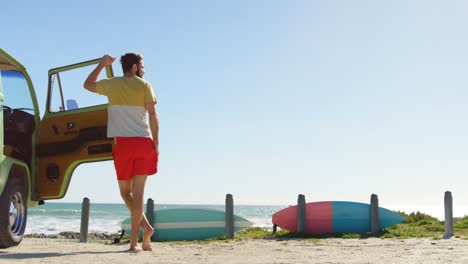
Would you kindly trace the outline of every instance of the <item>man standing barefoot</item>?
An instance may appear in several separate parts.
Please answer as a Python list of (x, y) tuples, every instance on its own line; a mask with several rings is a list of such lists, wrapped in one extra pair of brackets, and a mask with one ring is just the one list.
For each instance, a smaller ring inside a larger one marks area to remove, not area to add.
[[(115, 58), (109, 55), (104, 55), (98, 65), (90, 74), (84, 83), (84, 88), (92, 92), (107, 96), (109, 101), (108, 114), (108, 123), (107, 136), (115, 138), (116, 144), (113, 153), (114, 163), (121, 195), (130, 211), (132, 232), (130, 242), (130, 250), (136, 252), (152, 250), (150, 242), (154, 231), (153, 227), (149, 224), (143, 212), (145, 182), (148, 175), (156, 174), (159, 151), (158, 144), (159, 122), (155, 106), (157, 102), (151, 84), (143, 79), (144, 71), (143, 57), (139, 54), (133, 53), (128, 53), (120, 57), (124, 76), (101, 80), (97, 83), (97, 78), (102, 70), (113, 63)], [(141, 226), (143, 230), (143, 237), (142, 248), (138, 244), (138, 233)], [(146, 122), (146, 113), (149, 113), (149, 128)], [(151, 140), (149, 129), (152, 135)]]

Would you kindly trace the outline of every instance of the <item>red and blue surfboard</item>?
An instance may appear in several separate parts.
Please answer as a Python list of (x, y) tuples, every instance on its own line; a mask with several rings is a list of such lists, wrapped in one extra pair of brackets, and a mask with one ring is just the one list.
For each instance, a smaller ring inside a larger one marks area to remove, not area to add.
[[(344, 201), (325, 201), (321, 202), (306, 203), (306, 233), (311, 234), (338, 233), (365, 233), (371, 231), (370, 218), (370, 205), (363, 203)], [(283, 209), (277, 212), (272, 215), (272, 223), (283, 229), (293, 232), (297, 232), (297, 205)], [(384, 228), (392, 226), (402, 222), (406, 219), (397, 213), (381, 207), (378, 210), (379, 219), (378, 219), (380, 228)]]

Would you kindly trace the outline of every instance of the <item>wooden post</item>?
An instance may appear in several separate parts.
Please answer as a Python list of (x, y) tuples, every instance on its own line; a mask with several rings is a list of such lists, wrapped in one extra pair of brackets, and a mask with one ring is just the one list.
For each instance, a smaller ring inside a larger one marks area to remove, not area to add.
[(378, 233), (380, 229), (379, 220), (378, 208), (379, 208), (378, 196), (376, 194), (372, 194), (371, 196), (370, 207), (370, 221), (371, 233), (375, 235), (376, 234)]
[(153, 199), (149, 198), (147, 201), (146, 210), (146, 217), (150, 225), (154, 228), (154, 203)]
[(83, 200), (82, 206), (81, 217), (80, 237), (80, 243), (87, 243), (88, 235), (89, 214), (90, 210), (90, 201), (86, 196)]
[(297, 233), (299, 236), (303, 236), (306, 232), (306, 206), (305, 197), (303, 194), (299, 194), (298, 196), (297, 209)]
[(444, 239), (448, 239), (452, 237), (454, 234), (453, 210), (453, 202), (452, 195), (450, 191), (446, 191), (444, 196), (445, 216), (445, 233), (443, 237)]
[(226, 237), (231, 238), (235, 237), (234, 236), (234, 216), (233, 201), (233, 197), (230, 193), (226, 195), (225, 208), (225, 227)]

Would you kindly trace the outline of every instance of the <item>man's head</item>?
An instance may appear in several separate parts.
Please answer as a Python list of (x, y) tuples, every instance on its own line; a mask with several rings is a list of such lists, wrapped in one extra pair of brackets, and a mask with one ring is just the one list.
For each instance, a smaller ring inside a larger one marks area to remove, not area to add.
[(121, 56), (120, 60), (124, 74), (128, 74), (135, 75), (141, 78), (143, 78), (144, 73), (144, 69), (143, 58), (141, 54), (137, 53), (126, 53), (125, 55)]

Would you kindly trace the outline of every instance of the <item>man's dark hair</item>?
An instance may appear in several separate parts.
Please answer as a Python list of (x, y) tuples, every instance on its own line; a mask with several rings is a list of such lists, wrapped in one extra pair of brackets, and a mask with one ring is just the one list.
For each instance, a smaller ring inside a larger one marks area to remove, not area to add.
[(123, 72), (125, 73), (130, 71), (133, 65), (136, 64), (138, 65), (143, 59), (142, 55), (138, 53), (126, 53), (125, 55), (121, 56), (120, 62), (121, 62)]

